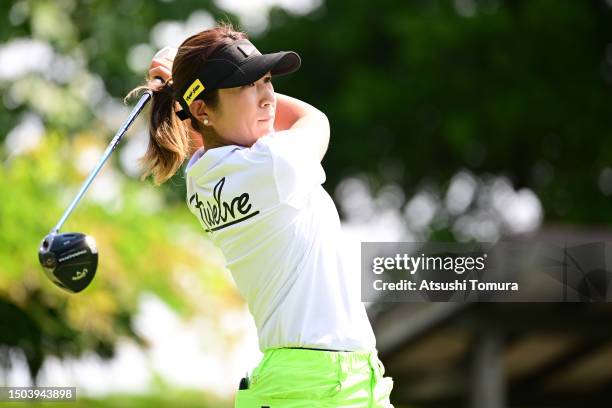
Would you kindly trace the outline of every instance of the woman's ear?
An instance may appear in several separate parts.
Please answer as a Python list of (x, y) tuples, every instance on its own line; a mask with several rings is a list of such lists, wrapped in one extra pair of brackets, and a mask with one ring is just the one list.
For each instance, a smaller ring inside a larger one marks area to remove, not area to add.
[(203, 100), (196, 100), (189, 106), (191, 114), (200, 122), (204, 122), (205, 124), (209, 124), (210, 119), (208, 115), (208, 108)]

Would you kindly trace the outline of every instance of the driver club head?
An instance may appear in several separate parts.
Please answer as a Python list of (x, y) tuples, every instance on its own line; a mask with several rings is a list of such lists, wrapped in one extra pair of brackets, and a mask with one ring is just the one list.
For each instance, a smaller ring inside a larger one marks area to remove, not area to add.
[(49, 279), (59, 287), (71, 293), (78, 293), (87, 287), (93, 279), (97, 268), (98, 260), (98, 253), (95, 241), (93, 237), (80, 233), (49, 233), (42, 241), (39, 250), (39, 261)]

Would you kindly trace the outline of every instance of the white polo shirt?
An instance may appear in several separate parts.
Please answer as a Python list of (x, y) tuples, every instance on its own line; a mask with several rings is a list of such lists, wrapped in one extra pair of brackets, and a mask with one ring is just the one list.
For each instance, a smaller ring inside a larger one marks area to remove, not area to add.
[(249, 148), (233, 145), (195, 152), (186, 169), (187, 204), (213, 242), (221, 249), (239, 291), (246, 301), (253, 316), (258, 333), (260, 350), (283, 347), (305, 347), (355, 351), (371, 351), (375, 349), (375, 338), (363, 304), (360, 300), (360, 271), (345, 268), (340, 255), (341, 232), (339, 217), (333, 201), (321, 185), (326, 179), (321, 163), (305, 157), (293, 141), (300, 129), (267, 134)]

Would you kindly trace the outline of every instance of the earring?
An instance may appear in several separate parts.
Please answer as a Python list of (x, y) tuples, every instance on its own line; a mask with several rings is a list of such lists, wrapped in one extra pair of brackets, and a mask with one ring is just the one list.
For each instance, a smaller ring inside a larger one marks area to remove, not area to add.
[(207, 118), (205, 118), (204, 121), (203, 120), (204, 125), (208, 126), (209, 122)]

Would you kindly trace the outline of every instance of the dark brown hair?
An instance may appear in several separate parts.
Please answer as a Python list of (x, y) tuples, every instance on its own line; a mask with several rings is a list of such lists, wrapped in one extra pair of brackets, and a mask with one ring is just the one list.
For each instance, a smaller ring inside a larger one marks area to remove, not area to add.
[[(134, 89), (126, 96), (126, 100), (140, 91), (150, 89), (154, 91), (150, 112), (149, 135), (149, 143), (146, 153), (139, 161), (142, 171), (141, 181), (152, 174), (154, 184), (159, 185), (173, 176), (178, 170), (186, 159), (194, 145), (190, 135), (190, 130), (186, 123), (180, 120), (175, 112), (181, 109), (176, 99), (175, 92), (185, 86), (199, 66), (207, 60), (216, 50), (237, 40), (246, 39), (247, 35), (243, 32), (237, 31), (228, 23), (220, 23), (214, 28), (200, 32), (186, 39), (179, 47), (172, 66), (172, 79), (161, 88), (155, 88), (148, 83)], [(215, 137), (214, 131), (210, 127), (206, 128), (189, 113), (192, 127), (208, 140)], [(218, 103), (218, 91), (214, 91), (203, 97), (203, 101), (211, 108), (215, 108)]]

